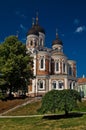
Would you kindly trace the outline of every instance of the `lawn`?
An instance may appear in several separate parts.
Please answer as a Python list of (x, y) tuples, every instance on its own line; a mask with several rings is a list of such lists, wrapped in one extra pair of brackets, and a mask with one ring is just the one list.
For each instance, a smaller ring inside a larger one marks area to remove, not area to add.
[(0, 99), (0, 113), (2, 113), (12, 108), (25, 102), (29, 100), (30, 99), (26, 98), (24, 99), (16, 99), (12, 100), (2, 101)]
[(57, 118), (53, 119), (55, 118), (50, 119), (52, 118), (48, 119), (44, 119), (43, 117), (30, 117), (26, 118), (28, 117), (24, 118), (10, 118), (0, 119), (0, 130), (86, 130), (86, 115), (84, 115), (80, 117), (65, 118), (61, 118), (55, 119)]
[(8, 113), (4, 114), (6, 116), (16, 116), (27, 115), (25, 116), (30, 115), (40, 114), (36, 111), (40, 108), (41, 104), (41, 101), (35, 101), (22, 107), (16, 109)]
[[(36, 101), (26, 105), (26, 106), (21, 107), (14, 110), (8, 113), (4, 114), (6, 116), (16, 116), (27, 115), (25, 116), (30, 115), (34, 115), (41, 114), (37, 112), (39, 111), (36, 111), (40, 108), (41, 104), (41, 101), (39, 100), (37, 101)], [(78, 112), (86, 112), (86, 101), (81, 101), (83, 102), (79, 103), (78, 104), (79, 107), (75, 110), (73, 111)], [(63, 113), (64, 115), (64, 112), (58, 112), (58, 111), (55, 113), (60, 114), (61, 113), (62, 114)]]
[[(67, 118), (66, 119), (64, 115), (63, 114), (65, 113), (61, 113), (61, 115), (50, 116), (42, 117), (44, 116), (36, 117), (29, 117), (15, 118), (17, 117), (11, 118), (0, 118), (0, 130), (86, 130), (86, 115), (84, 114), (75, 114), (71, 115)], [(6, 114), (4, 115), (14, 115), (12, 116), (17, 115), (17, 116), (20, 115), (29, 115), (40, 114), (36, 111), (40, 108), (41, 104), (41, 101), (36, 101), (38, 102), (33, 102), (25, 106), (24, 106)], [(75, 111), (79, 112), (83, 111), (81, 112), (86, 112), (86, 101), (81, 102), (83, 103), (79, 103), (79, 108), (76, 110)]]

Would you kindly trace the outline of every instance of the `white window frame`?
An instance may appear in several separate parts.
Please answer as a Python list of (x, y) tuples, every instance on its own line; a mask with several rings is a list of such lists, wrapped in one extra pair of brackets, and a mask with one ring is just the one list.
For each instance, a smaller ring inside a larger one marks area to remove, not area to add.
[[(59, 73), (60, 71), (60, 61), (58, 60), (56, 61), (55, 62), (55, 73)], [(57, 62), (58, 64), (58, 70), (57, 70), (56, 66), (57, 68)]]
[[(58, 90), (63, 90), (64, 88), (64, 82), (61, 80), (59, 80), (58, 83)], [(61, 88), (60, 89), (59, 84), (62, 83), (63, 84)]]
[[(40, 57), (39, 64), (39, 69), (41, 70), (45, 70), (45, 57)], [(43, 68), (41, 68), (41, 60), (43, 60)]]
[[(52, 83), (52, 89), (56, 90), (57, 88), (57, 82), (54, 80)], [(54, 85), (55, 83), (56, 87)]]
[[(67, 73), (67, 65), (64, 60), (63, 62), (62, 60), (62, 71), (63, 73)], [(64, 67), (65, 64), (65, 69)], [(65, 71), (64, 72), (64, 70), (65, 70)]]
[[(45, 90), (45, 80), (39, 80), (38, 83), (38, 90)], [(41, 83), (43, 83), (43, 88), (39, 87), (41, 86)]]

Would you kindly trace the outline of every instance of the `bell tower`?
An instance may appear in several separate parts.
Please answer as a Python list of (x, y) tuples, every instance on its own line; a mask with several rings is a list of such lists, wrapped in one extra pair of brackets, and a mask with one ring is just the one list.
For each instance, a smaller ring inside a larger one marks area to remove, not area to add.
[(26, 46), (27, 50), (31, 52), (32, 54), (34, 51), (35, 50), (40, 50), (38, 49), (44, 47), (45, 37), (45, 31), (39, 24), (38, 14), (37, 12), (35, 20), (33, 17), (32, 24), (32, 28), (30, 29), (29, 30), (27, 34)]

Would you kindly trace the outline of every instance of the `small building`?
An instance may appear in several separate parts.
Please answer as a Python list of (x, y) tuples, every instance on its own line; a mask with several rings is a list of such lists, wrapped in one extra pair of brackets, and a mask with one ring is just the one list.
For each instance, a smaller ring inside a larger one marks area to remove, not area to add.
[(77, 88), (78, 92), (80, 92), (81, 97), (86, 97), (86, 78), (83, 76), (82, 78), (78, 78), (77, 84)]

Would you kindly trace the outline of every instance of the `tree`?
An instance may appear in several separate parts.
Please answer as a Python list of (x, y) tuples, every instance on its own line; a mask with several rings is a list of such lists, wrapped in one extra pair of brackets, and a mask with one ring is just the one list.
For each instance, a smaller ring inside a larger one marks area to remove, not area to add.
[(69, 111), (71, 111), (75, 108), (77, 107), (77, 101), (81, 101), (81, 98), (78, 92), (75, 90), (67, 89), (69, 90), (64, 90), (60, 91), (60, 97), (59, 102), (60, 102), (58, 106), (58, 110), (63, 111), (65, 111), (65, 115), (68, 115)]
[(47, 93), (45, 95), (42, 100), (42, 105), (40, 109), (41, 112), (44, 113), (50, 111), (51, 112), (55, 112), (56, 110), (61, 111), (65, 111), (65, 115), (68, 115), (69, 111), (72, 111), (77, 105), (77, 101), (81, 101), (81, 98), (78, 92), (74, 90), (59, 90), (61, 91), (57, 90), (52, 90)]
[(30, 82), (29, 82), (31, 77), (32, 79), (33, 77), (33, 70), (32, 72), (33, 63), (32, 58), (28, 55), (26, 53), (26, 48), (25, 43), (24, 45), (21, 41), (20, 42), (16, 36), (10, 36), (5, 39), (5, 41), (1, 44), (0, 45), (0, 74), (4, 76), (0, 76), (0, 80), (3, 82), (0, 82), (0, 86), (3, 90), (5, 85), (10, 90), (10, 94), (11, 96), (11, 92), (20, 89), (24, 90), (25, 93), (27, 86)]

